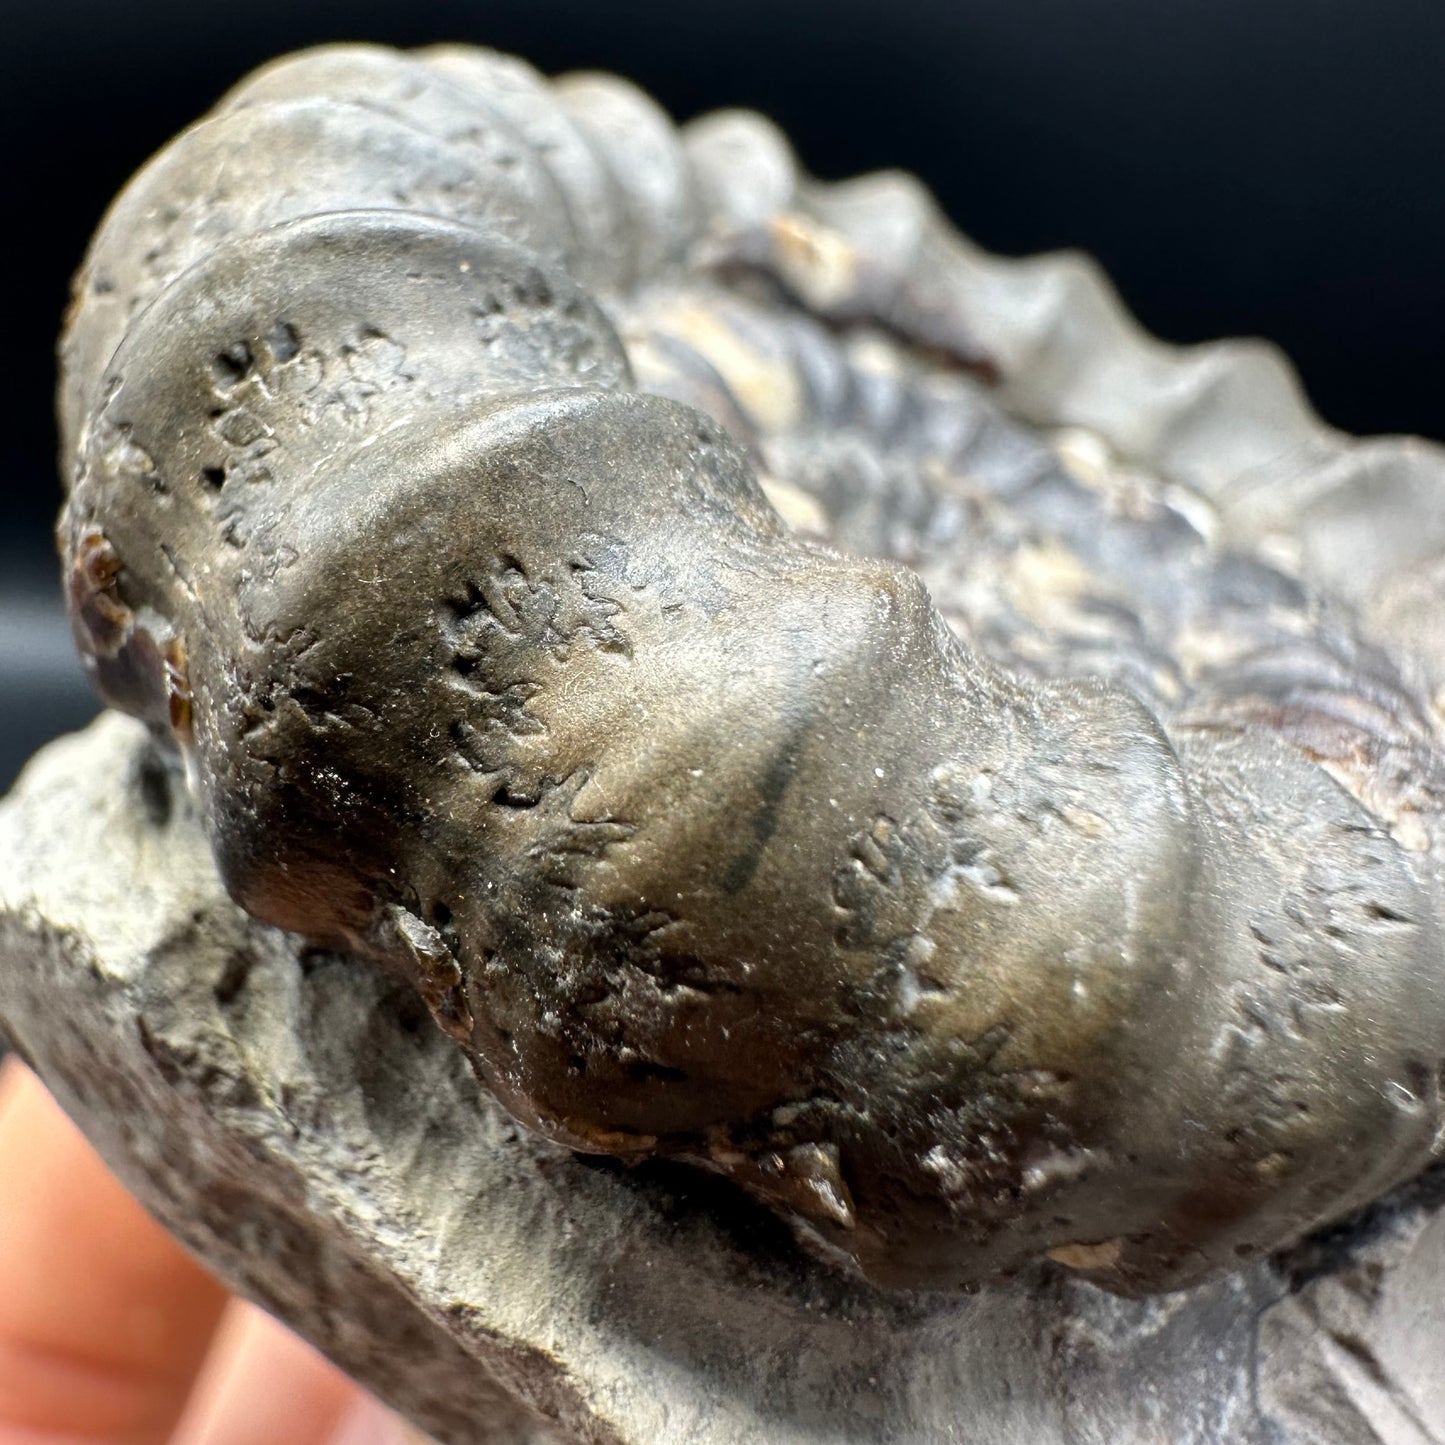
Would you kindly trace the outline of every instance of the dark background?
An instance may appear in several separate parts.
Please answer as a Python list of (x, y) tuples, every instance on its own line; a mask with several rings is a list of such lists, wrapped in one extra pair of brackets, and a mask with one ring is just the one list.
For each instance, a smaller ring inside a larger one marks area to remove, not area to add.
[(1294, 355), (1317, 409), (1348, 430), (1445, 433), (1445, 4), (1440, 0), (696, 0), (247, 0), (242, 6), (193, 0), (0, 0), (0, 102), (4, 197), (3, 489), (0, 516), (0, 790), (30, 749), (91, 711), (58, 610), (49, 528), (57, 504), (51, 415), (52, 347), (70, 275), (108, 199), (143, 159), (255, 64), (288, 49), (332, 39), (369, 39), (408, 45), (455, 38), (519, 52), (547, 71), (600, 66), (631, 76), (681, 119), (720, 105), (753, 105), (782, 123), (808, 167), (829, 178), (894, 164), (920, 172), (964, 230), (991, 248), (1013, 253), (1074, 244), (1098, 254), (1136, 312), (1155, 333), (1182, 343), (1234, 332), (1268, 335)]

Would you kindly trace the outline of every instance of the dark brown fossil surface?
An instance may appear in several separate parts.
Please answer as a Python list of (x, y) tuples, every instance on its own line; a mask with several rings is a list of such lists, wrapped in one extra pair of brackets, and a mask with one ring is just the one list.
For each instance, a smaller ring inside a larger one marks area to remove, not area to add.
[(77, 636), (106, 697), (174, 739), (184, 756), (225, 885), (252, 915), (408, 977), (508, 1110), (565, 1145), (631, 1159), (668, 1154), (725, 1173), (783, 1212), (814, 1246), (889, 1287), (970, 1285), (1044, 1255), (1124, 1294), (1175, 1288), (1289, 1242), (1414, 1176), (1440, 1153), (1445, 974), (1441, 929), (1440, 557), (1445, 511), (1437, 457), (1398, 443), (1350, 449), (1307, 415), (1286, 372), (1262, 349), (1170, 353), (1129, 331), (1085, 267), (993, 277), (903, 176), (824, 187), (799, 174), (782, 137), (754, 115), (710, 116), (679, 132), (631, 86), (603, 76), (544, 82), (521, 63), (481, 51), (345, 48), (300, 55), (257, 73), (152, 161), (116, 202), (87, 259), (65, 343), (62, 418), (70, 496), (62, 526)]

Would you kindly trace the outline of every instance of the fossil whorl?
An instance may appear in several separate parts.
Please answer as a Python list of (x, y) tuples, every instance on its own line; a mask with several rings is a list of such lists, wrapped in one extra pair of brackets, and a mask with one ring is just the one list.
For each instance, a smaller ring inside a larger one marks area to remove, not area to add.
[(714, 115), (677, 132), (634, 88), (602, 76), (546, 82), (518, 61), (464, 48), (399, 54), (351, 46), (292, 57), (256, 74), (149, 164), (116, 203), (87, 258), (65, 347), (61, 421), (72, 492), (62, 524), (77, 635), (105, 695), (179, 741), (229, 890), (258, 917), (404, 972), (516, 1116), (581, 1150), (686, 1158), (727, 1174), (792, 1218), (810, 1241), (885, 1285), (947, 1287), (996, 1276), (1044, 1253), (1116, 1291), (1168, 1289), (1277, 1246), (1376, 1197), (1439, 1154), (1445, 1014), (1439, 863), (1439, 627), (1431, 621), (1445, 515), (1435, 453), (1394, 442), (1352, 449), (1308, 416), (1286, 371), (1262, 348), (1174, 353), (1133, 333), (1087, 268), (1069, 260), (1010, 266), (972, 252), (904, 176), (824, 187), (800, 175), (782, 137), (754, 115)]

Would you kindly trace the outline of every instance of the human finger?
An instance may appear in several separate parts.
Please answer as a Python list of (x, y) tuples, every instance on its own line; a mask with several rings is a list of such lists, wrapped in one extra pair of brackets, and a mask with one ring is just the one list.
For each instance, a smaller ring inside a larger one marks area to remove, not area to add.
[(229, 1306), (172, 1445), (272, 1445), (281, 1440), (290, 1445), (330, 1445), (342, 1423), (366, 1397), (338, 1368), (256, 1307), (235, 1300)]
[(227, 1293), (126, 1192), (28, 1069), (9, 1059), (0, 1070), (0, 1445), (56, 1441), (113, 1445), (164, 1445), (177, 1422), (220, 1317)]

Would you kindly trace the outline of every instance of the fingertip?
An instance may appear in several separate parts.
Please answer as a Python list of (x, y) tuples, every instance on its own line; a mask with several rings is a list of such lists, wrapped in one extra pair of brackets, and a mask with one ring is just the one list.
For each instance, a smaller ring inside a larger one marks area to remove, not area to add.
[(31, 1072), (11, 1059), (0, 1069), (0, 1433), (0, 1440), (22, 1440), (27, 1429), (51, 1440), (105, 1441), (105, 1445), (162, 1445), (179, 1416), (224, 1304), (225, 1290), (152, 1220), (108, 1170)]
[(376, 1401), (368, 1397), (358, 1401), (339, 1423), (337, 1431), (326, 1441), (324, 1445), (431, 1445), (427, 1438)]
[(346, 1418), (366, 1399), (357, 1386), (318, 1352), (256, 1307), (238, 1300), (230, 1304), (172, 1445), (328, 1445)]

